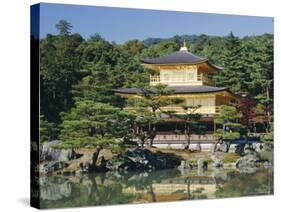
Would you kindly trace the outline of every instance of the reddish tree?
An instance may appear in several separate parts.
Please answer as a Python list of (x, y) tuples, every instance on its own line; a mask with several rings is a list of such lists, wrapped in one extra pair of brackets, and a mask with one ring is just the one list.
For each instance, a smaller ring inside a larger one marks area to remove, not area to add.
[(242, 125), (246, 126), (248, 132), (251, 127), (251, 124), (256, 117), (256, 111), (254, 110), (256, 105), (256, 101), (252, 98), (248, 97), (242, 97), (238, 99), (237, 106), (238, 110), (242, 115), (241, 119), (240, 120)]

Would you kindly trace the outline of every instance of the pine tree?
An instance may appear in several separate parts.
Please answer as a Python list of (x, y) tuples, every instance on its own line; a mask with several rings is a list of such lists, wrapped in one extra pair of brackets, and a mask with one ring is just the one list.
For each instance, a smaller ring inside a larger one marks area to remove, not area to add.
[(43, 142), (50, 141), (56, 138), (57, 136), (58, 130), (56, 125), (55, 124), (55, 123), (48, 122), (44, 116), (45, 115), (40, 115), (40, 128), (39, 126), (40, 134), (40, 142)]
[(274, 58), (273, 51), (273, 40), (267, 39), (261, 43), (264, 45), (260, 45), (258, 49), (259, 53), (255, 54), (255, 69), (251, 73), (251, 88), (253, 91), (256, 100), (260, 103), (264, 105), (265, 110), (267, 127), (266, 126), (266, 131), (269, 132), (271, 131), (271, 127), (273, 120), (273, 71), (274, 61), (273, 56)]
[(221, 54), (222, 60), (222, 65), (225, 69), (222, 71), (217, 73), (214, 77), (215, 81), (216, 81), (216, 85), (221, 86), (229, 87), (233, 92), (238, 92), (246, 88), (245, 82), (247, 78), (247, 74), (245, 69), (244, 68), (244, 64), (242, 58), (242, 46), (240, 40), (231, 33), (230, 34), (226, 39), (225, 44), (225, 51)]
[(65, 20), (60, 20), (56, 25), (57, 30), (58, 30), (60, 35), (64, 35), (62, 36), (68, 35), (70, 34), (70, 30), (72, 27), (72, 25), (68, 22)]
[(215, 133), (215, 135), (218, 139), (218, 141), (222, 141), (226, 143), (227, 145), (227, 152), (230, 146), (230, 142), (233, 140), (240, 138), (241, 134), (242, 126), (239, 121), (241, 117), (241, 115), (237, 110), (235, 106), (227, 105), (221, 105), (219, 108), (219, 115), (214, 119), (215, 123), (218, 127)]
[(60, 137), (64, 143), (64, 146), (70, 145), (72, 147), (80, 147), (88, 145), (98, 145), (103, 143), (108, 144), (112, 142), (112, 138), (114, 122), (116, 119), (116, 114), (119, 109), (107, 104), (101, 103), (97, 103), (93, 101), (87, 100), (82, 101), (77, 101), (74, 106), (70, 111), (66, 113), (62, 113), (62, 120)]

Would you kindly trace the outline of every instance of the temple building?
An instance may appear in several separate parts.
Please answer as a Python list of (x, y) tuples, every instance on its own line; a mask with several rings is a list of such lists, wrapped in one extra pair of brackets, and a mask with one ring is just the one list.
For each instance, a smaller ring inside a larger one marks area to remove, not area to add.
[[(150, 85), (154, 86), (158, 84), (165, 84), (174, 91), (173, 97), (184, 99), (184, 103), (189, 106), (194, 106), (201, 105), (196, 112), (201, 114), (201, 121), (205, 123), (206, 127), (206, 131), (205, 135), (192, 135), (191, 143), (211, 143), (215, 141), (213, 134), (215, 130), (214, 118), (219, 113), (218, 109), (220, 105), (224, 105), (235, 101), (237, 97), (225, 87), (216, 87), (214, 82), (209, 77), (216, 72), (222, 71), (222, 68), (212, 64), (208, 59), (197, 56), (189, 52), (184, 41), (184, 45), (179, 51), (169, 55), (155, 58), (143, 59), (141, 60), (141, 64), (151, 70), (150, 79)], [(153, 143), (163, 147), (170, 146), (172, 143), (174, 146), (182, 144), (185, 138), (183, 135), (173, 133), (178, 126), (180, 129), (180, 123), (171, 121), (167, 121), (164, 126), (160, 126), (156, 137)], [(126, 98), (136, 98), (141, 91), (139, 88), (121, 88), (115, 90), (116, 94), (120, 95)], [(161, 108), (162, 110), (173, 111), (179, 114), (185, 112), (181, 105), (172, 105)]]

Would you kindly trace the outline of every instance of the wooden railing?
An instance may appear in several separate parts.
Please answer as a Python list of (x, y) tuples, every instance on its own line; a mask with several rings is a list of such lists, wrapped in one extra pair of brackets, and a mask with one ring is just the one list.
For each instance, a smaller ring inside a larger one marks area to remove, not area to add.
[(151, 86), (156, 85), (160, 83), (160, 76), (156, 76), (150, 75), (150, 85), (153, 85)]
[[(207, 77), (209, 76), (207, 76), (202, 73), (197, 75), (197, 82), (202, 82), (202, 84), (210, 85), (214, 85), (215, 84), (212, 80)], [(158, 75), (150, 75), (150, 85), (154, 86), (155, 85), (159, 84), (160, 82), (160, 76)], [(191, 84), (195, 82), (193, 82), (185, 82), (186, 84)], [(180, 83), (184, 83), (184, 82), (180, 82)], [(172, 82), (175, 83), (177, 82)]]
[[(164, 134), (158, 133), (157, 134), (154, 140), (155, 143), (182, 143), (186, 142), (187, 137), (183, 134), (179, 134), (167, 133)], [(203, 135), (199, 135), (193, 134), (191, 135), (190, 139), (192, 142), (190, 143), (198, 142), (207, 143), (211, 143), (216, 141), (216, 137), (212, 134), (207, 134), (207, 133)]]

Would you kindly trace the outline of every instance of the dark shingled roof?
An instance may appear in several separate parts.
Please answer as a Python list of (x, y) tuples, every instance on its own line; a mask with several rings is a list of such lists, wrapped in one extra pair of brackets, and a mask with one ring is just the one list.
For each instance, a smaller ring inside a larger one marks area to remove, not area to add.
[[(210, 93), (215, 92), (228, 90), (228, 88), (222, 87), (217, 87), (202, 85), (197, 85), (199, 86), (193, 85), (195, 86), (170, 86), (167, 88), (173, 89), (176, 95), (177, 94), (183, 94), (202, 93)], [(118, 89), (114, 89), (113, 91), (117, 93), (128, 94), (138, 94), (142, 92), (142, 90), (138, 88), (120, 88)]]
[(141, 59), (142, 64), (143, 63), (150, 64), (195, 64), (202, 63), (208, 61), (208, 59), (199, 57), (200, 56), (193, 55), (193, 54), (189, 52), (184, 50), (185, 51), (179, 51), (166, 56), (159, 57), (155, 58)]

